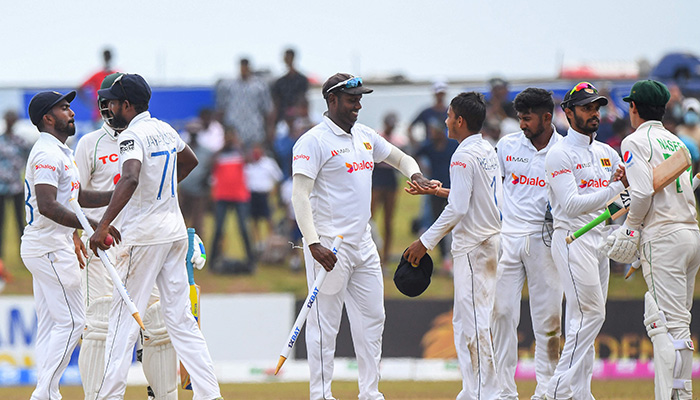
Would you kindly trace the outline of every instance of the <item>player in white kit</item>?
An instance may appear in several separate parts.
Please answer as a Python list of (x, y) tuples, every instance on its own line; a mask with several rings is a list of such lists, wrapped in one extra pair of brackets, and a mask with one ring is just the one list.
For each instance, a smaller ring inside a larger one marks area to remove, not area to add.
[(605, 227), (600, 225), (567, 246), (566, 236), (588, 223), (603, 212), (607, 200), (625, 188), (621, 181), (612, 181), (613, 173), (620, 163), (619, 155), (608, 145), (595, 140), (600, 118), (600, 107), (607, 105), (608, 100), (589, 82), (581, 82), (567, 93), (561, 105), (570, 124), (567, 136), (554, 145), (547, 154), (545, 164), (548, 192), (554, 220), (554, 232), (552, 240), (552, 253), (566, 297), (565, 344), (558, 364), (547, 388), (547, 399), (593, 399), (590, 387), (594, 357), (594, 341), (604, 323), (609, 275), (609, 259), (598, 251), (598, 245), (602, 238)]
[[(112, 301), (113, 284), (100, 258), (90, 251), (86, 256), (86, 266), (82, 270), (83, 285), (85, 290), (86, 322), (82, 340), (79, 362), (82, 382), (86, 400), (94, 399), (101, 385), (104, 368), (105, 343), (108, 329), (109, 313)], [(144, 333), (143, 348), (140, 357), (143, 362), (143, 369), (149, 384), (148, 390), (150, 398), (161, 400), (177, 400), (177, 357), (164, 324), (157, 290), (155, 286), (144, 319), (146, 329)], [(104, 122), (101, 128), (82, 136), (76, 148), (75, 157), (83, 188), (104, 191), (112, 191), (119, 179), (119, 148), (116, 136), (124, 129), (115, 129), (111, 126), (112, 116), (106, 108), (107, 100), (98, 98), (98, 105)], [(124, 266), (117, 261), (127, 258), (120, 253), (124, 246), (116, 246), (107, 251), (119, 270)], [(85, 209), (85, 215), (98, 221), (104, 213), (105, 207), (94, 209)], [(102, 89), (108, 88), (123, 73), (115, 73), (105, 77), (101, 85)], [(120, 228), (119, 216), (112, 223)], [(83, 231), (83, 242), (88, 240), (87, 234)]]
[[(158, 286), (165, 325), (178, 356), (190, 375), (195, 399), (210, 400), (221, 396), (206, 343), (191, 312), (188, 281), (184, 263), (187, 247), (187, 233), (177, 199), (177, 181), (185, 178), (197, 164), (196, 156), (171, 126), (151, 117), (147, 110), (151, 94), (150, 87), (140, 75), (126, 74), (117, 78), (109, 88), (98, 91), (98, 95), (108, 101), (108, 109), (112, 117), (111, 123), (114, 128), (126, 128), (118, 135), (119, 147), (120, 177), (109, 205), (90, 240), (90, 248), (95, 252), (98, 247), (104, 249), (103, 239), (106, 235), (105, 227), (121, 212), (121, 222), (123, 233), (124, 283), (140, 313), (145, 313), (154, 283)], [(131, 363), (131, 352), (139, 333), (138, 327), (118, 294), (113, 293), (105, 357), (105, 372), (97, 399), (121, 399), (124, 395), (128, 370)]]
[(474, 92), (460, 94), (451, 101), (446, 122), (450, 138), (456, 139), (460, 144), (452, 156), (450, 166), (451, 188), (438, 190), (436, 194), (448, 194), (448, 204), (433, 225), (417, 240), (408, 247), (403, 257), (416, 266), (428, 249), (433, 249), (448, 232), (453, 231), (452, 252), (454, 263), (454, 304), (453, 325), (455, 345), (463, 380), (462, 391), (457, 395), (457, 400), (476, 399), (495, 399), (499, 392), (490, 328), (495, 293), (497, 262), (501, 226), (502, 180), (498, 159), (495, 150), (479, 133), (485, 120), (486, 106), (482, 94)]
[(499, 399), (519, 399), (514, 377), (518, 358), (518, 337), (517, 328), (520, 317), (521, 291), (527, 278), (530, 310), (535, 341), (535, 369), (537, 384), (532, 400), (542, 399), (559, 358), (561, 327), (561, 303), (563, 290), (551, 253), (551, 228), (545, 221), (549, 205), (546, 185), (544, 161), (549, 149), (563, 137), (557, 133), (552, 121), (554, 106), (551, 92), (537, 88), (529, 88), (516, 95), (513, 104), (520, 122), (521, 131), (503, 137), (498, 143), (496, 148), (503, 178), (503, 223), (501, 231), (501, 245), (502, 253), (499, 259), (492, 330), (500, 390)]
[(622, 150), (631, 201), (625, 224), (607, 238), (608, 255), (613, 259), (627, 263), (634, 261), (640, 254), (643, 273), (649, 290), (645, 296), (645, 326), (654, 346), (655, 400), (693, 399), (691, 381), (694, 348), (690, 332), (691, 311), (695, 279), (700, 263), (700, 234), (697, 223), (696, 202), (693, 193), (690, 168), (664, 189), (655, 194), (653, 188), (653, 169), (676, 151), (687, 151), (686, 147), (678, 137), (665, 129), (661, 122), (671, 93), (663, 83), (645, 79), (634, 84), (629, 95), (622, 99), (629, 103), (630, 123), (637, 130), (622, 141)]
[[(323, 84), (322, 91), (328, 107), (322, 121), (299, 138), (293, 149), (293, 177), (292, 202), (304, 243), (304, 254), (309, 288), (322, 267), (330, 271), (317, 297), (315, 308), (310, 311), (306, 325), (307, 354), (310, 372), (310, 400), (333, 400), (331, 389), (334, 361), (335, 345), (344, 303), (347, 310), (355, 353), (357, 357), (359, 377), (359, 400), (379, 400), (385, 398), (378, 389), (383, 327), (385, 318), (383, 302), (383, 280), (379, 256), (372, 238), (369, 224), (370, 214), (372, 172), (376, 163), (384, 161), (420, 184), (428, 187), (428, 181), (421, 173), (416, 161), (389, 143), (370, 128), (356, 122), (361, 105), (362, 95), (373, 91), (362, 85), (361, 78), (339, 73), (332, 76)], [(345, 237), (336, 257), (329, 249), (336, 235)]]
[[(99, 207), (109, 203), (111, 192), (97, 192), (80, 189), (80, 180), (71, 149), (64, 144), (67, 138), (75, 134), (74, 114), (69, 105), (76, 95), (76, 91), (64, 95), (57, 92), (40, 92), (32, 98), (28, 110), (31, 121), (41, 132), (29, 155), (25, 172), (26, 226), (21, 241), (20, 255), (25, 265), (32, 275), (38, 326), (35, 349), (37, 370), (37, 385), (30, 399), (34, 400), (60, 399), (59, 381), (69, 362), (73, 351), (83, 331), (85, 313), (80, 280), (80, 267), (74, 251), (73, 232), (81, 225), (69, 205), (70, 198), (76, 198), (86, 207)], [(105, 226), (105, 230), (112, 234), (118, 243), (120, 233), (110, 226)]]

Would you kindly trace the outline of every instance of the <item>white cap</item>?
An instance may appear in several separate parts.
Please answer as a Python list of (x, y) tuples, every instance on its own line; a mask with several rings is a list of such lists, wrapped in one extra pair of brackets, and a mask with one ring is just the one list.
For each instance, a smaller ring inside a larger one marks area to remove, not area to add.
[(687, 98), (682, 101), (683, 112), (686, 113), (690, 110), (692, 110), (699, 114), (700, 114), (700, 102), (698, 99), (694, 98)]
[(441, 81), (437, 81), (433, 83), (433, 87), (434, 93), (446, 93), (448, 88), (448, 86), (445, 82)]

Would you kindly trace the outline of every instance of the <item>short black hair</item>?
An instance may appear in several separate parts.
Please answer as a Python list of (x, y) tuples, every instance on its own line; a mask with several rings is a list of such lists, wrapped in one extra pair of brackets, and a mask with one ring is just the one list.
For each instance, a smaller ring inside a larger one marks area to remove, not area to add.
[(554, 110), (554, 103), (551, 91), (539, 88), (534, 88), (530, 87), (517, 94), (513, 102), (513, 105), (515, 110), (520, 113), (526, 113), (531, 112), (541, 114), (548, 112), (553, 114)]
[(285, 55), (288, 55), (292, 57), (295, 57), (295, 50), (293, 48), (289, 48), (285, 50)]
[(633, 102), (636, 106), (640, 118), (646, 121), (657, 120), (655, 121), (660, 121), (663, 119), (665, 112), (665, 106), (658, 106), (641, 103)]
[(149, 104), (147, 103), (143, 104), (132, 104), (132, 107), (133, 105), (135, 111), (139, 114), (148, 110), (149, 108)]
[(477, 133), (482, 129), (484, 121), (486, 117), (486, 106), (483, 94), (476, 92), (463, 92), (452, 99), (450, 105), (456, 117), (461, 117), (466, 121), (468, 130), (473, 133)]

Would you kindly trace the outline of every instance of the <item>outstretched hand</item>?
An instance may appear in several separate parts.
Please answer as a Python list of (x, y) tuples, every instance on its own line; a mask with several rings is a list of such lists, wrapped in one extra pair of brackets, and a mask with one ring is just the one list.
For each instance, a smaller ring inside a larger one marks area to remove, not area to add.
[(629, 186), (629, 184), (626, 175), (626, 170), (624, 165), (623, 164), (619, 164), (617, 168), (613, 174), (612, 180), (613, 182), (617, 181), (621, 181), (625, 187)]
[(442, 189), (442, 183), (437, 180), (432, 180), (428, 181), (429, 185), (427, 188), (420, 185), (415, 181), (406, 181), (409, 187), (403, 189), (407, 192), (412, 195), (425, 195), (423, 194), (432, 195), (436, 195), (441, 187)]

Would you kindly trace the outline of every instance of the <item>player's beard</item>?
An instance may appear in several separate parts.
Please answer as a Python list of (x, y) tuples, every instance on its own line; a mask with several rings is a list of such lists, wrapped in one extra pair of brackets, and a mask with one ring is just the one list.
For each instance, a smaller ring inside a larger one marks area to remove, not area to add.
[(128, 125), (128, 123), (121, 113), (120, 114), (116, 114), (112, 113), (112, 117), (109, 124), (113, 129), (118, 130), (125, 130)]
[(75, 135), (76, 130), (75, 126), (75, 122), (73, 118), (70, 120), (65, 122), (65, 124), (61, 123), (57, 123), (54, 128), (58, 133), (65, 135), (68, 137)]
[[(574, 112), (574, 120), (579, 132), (589, 135), (597, 131), (600, 123), (599, 119), (595, 117), (589, 119), (585, 121)], [(594, 122), (594, 121), (598, 123), (594, 126), (596, 127), (589, 126), (589, 123)]]

